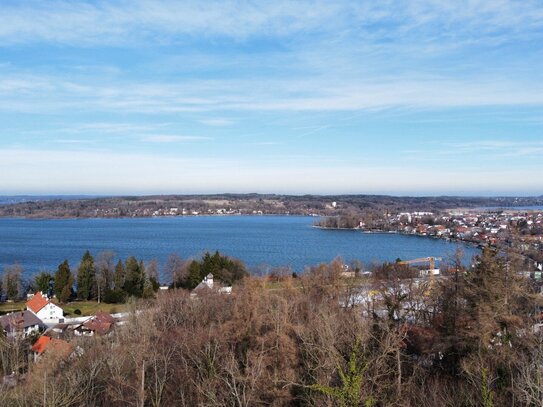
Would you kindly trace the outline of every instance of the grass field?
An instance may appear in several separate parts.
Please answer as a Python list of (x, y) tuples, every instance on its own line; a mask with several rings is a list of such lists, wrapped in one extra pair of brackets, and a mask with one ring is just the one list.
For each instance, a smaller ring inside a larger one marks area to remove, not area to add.
[[(64, 311), (65, 316), (72, 317), (93, 315), (100, 311), (109, 313), (111, 314), (125, 311), (129, 308), (127, 304), (112, 304), (100, 303), (100, 304), (95, 301), (77, 301), (61, 305)], [(75, 313), (77, 309), (82, 313)]]
[(20, 311), (25, 309), (25, 302), (19, 301), (21, 302), (10, 302), (0, 303), (0, 315), (3, 315), (10, 312), (16, 311)]
[[(101, 303), (99, 304), (95, 301), (77, 301), (66, 304), (60, 305), (63, 308), (65, 316), (70, 317), (93, 315), (100, 311), (111, 313), (123, 312), (128, 310), (128, 304), (111, 304)], [(21, 302), (3, 303), (0, 304), (0, 315), (15, 311), (20, 311), (25, 309), (25, 302)], [(79, 314), (75, 312), (77, 309), (82, 312)]]

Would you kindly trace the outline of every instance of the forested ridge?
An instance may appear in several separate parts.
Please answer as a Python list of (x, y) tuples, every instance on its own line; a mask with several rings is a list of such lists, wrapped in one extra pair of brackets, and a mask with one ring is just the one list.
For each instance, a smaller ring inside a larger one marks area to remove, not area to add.
[(59, 198), (34, 200), (0, 205), (0, 217), (68, 218), (87, 217), (137, 217), (224, 214), (273, 214), (322, 215), (326, 216), (353, 211), (380, 211), (438, 210), (447, 208), (491, 206), (543, 205), (543, 197), (459, 197), (449, 196), (427, 197), (399, 197), (380, 195), (300, 195), (252, 194), (215, 194), (213, 195), (171, 195), (81, 198), (77, 199)]

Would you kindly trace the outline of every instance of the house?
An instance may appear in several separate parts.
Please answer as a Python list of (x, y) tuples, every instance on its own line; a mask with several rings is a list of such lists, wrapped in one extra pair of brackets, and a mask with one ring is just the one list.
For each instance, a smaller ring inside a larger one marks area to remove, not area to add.
[(48, 325), (60, 323), (64, 322), (63, 312), (62, 308), (53, 303), (47, 298), (43, 296), (41, 292), (37, 292), (26, 304), (27, 310), (31, 312), (39, 318), (44, 324)]
[(98, 312), (94, 317), (90, 318), (82, 324), (74, 328), (74, 334), (78, 336), (94, 336), (95, 334), (100, 335), (106, 335), (111, 332), (113, 328), (116, 321), (110, 314), (103, 312)]
[(71, 335), (72, 329), (73, 325), (66, 323), (59, 323), (46, 330), (44, 334), (50, 336), (54, 338), (58, 338), (65, 339)]
[(203, 280), (195, 287), (194, 291), (198, 291), (204, 289), (213, 289), (214, 285), (213, 275), (214, 274), (210, 273), (206, 276), (205, 276)]
[(50, 336), (42, 335), (34, 344), (31, 349), (33, 353), (35, 363), (39, 360), (44, 353), (53, 353), (58, 355), (62, 357), (68, 357), (72, 352), (72, 346), (67, 342), (61, 339), (50, 338)]
[(14, 337), (19, 336), (26, 337), (41, 330), (44, 326), (43, 322), (34, 314), (28, 310), (26, 311), (16, 312), (0, 317), (0, 328), (5, 332), (7, 337)]
[(218, 285), (214, 283), (214, 277), (212, 273), (209, 273), (194, 289), (191, 294), (192, 297), (196, 296), (199, 293), (213, 290), (222, 293), (229, 294), (233, 291), (231, 286), (226, 286)]

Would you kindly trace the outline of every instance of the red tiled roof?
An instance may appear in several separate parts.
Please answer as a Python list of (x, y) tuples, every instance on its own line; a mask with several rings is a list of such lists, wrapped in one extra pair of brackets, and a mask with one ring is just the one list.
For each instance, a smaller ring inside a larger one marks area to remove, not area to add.
[(115, 323), (115, 319), (108, 313), (104, 312), (98, 312), (93, 319), (100, 322), (106, 322), (111, 324)]
[(45, 350), (47, 346), (51, 341), (51, 337), (43, 335), (34, 344), (31, 349), (33, 352), (37, 352), (38, 354), (42, 354)]
[(115, 320), (110, 314), (103, 312), (98, 312), (94, 317), (86, 321), (83, 325), (87, 330), (94, 331), (100, 335), (104, 335), (108, 333), (115, 322)]
[(37, 292), (26, 304), (27, 309), (31, 310), (32, 312), (37, 313), (49, 303), (47, 299), (42, 296), (40, 292)]
[(71, 347), (69, 343), (61, 339), (56, 339), (48, 336), (42, 335), (36, 342), (32, 347), (31, 350), (38, 353), (40, 355), (47, 350), (52, 350), (56, 352), (64, 354), (64, 356), (68, 356), (71, 351)]
[(91, 331), (93, 331), (100, 335), (104, 335), (108, 333), (110, 329), (112, 324), (108, 322), (105, 322), (96, 320), (92, 320), (84, 323), (83, 326), (87, 329)]

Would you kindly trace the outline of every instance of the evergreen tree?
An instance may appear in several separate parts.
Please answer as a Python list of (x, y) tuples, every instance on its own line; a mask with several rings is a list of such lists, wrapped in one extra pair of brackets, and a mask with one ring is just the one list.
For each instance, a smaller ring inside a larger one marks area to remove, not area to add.
[(126, 273), (125, 268), (123, 263), (120, 259), (115, 267), (114, 278), (114, 289), (117, 291), (122, 291), (124, 288), (125, 277)]
[(58, 300), (63, 303), (67, 302), (70, 298), (72, 294), (72, 288), (74, 281), (69, 265), (68, 261), (66, 260), (58, 266), (58, 270), (55, 274), (54, 289), (55, 294)]
[(191, 290), (195, 288), (201, 281), (204, 278), (201, 276), (202, 270), (202, 268), (199, 263), (195, 260), (193, 260), (190, 264), (188, 268), (188, 271), (187, 288)]
[(135, 257), (132, 256), (127, 259), (125, 264), (126, 274), (124, 283), (123, 287), (125, 292), (130, 296), (140, 297), (143, 295), (143, 291), (145, 279), (143, 263), (138, 261)]
[(205, 253), (202, 259), (200, 277), (200, 281), (209, 273), (213, 274), (215, 278), (225, 283), (230, 285), (248, 275), (248, 274), (243, 263), (238, 260), (232, 259), (226, 256), (221, 255), (217, 250), (212, 256), (210, 253)]
[(78, 298), (84, 300), (88, 300), (96, 298), (97, 289), (96, 282), (96, 269), (94, 264), (94, 260), (92, 256), (88, 250), (84, 254), (78, 268), (77, 275), (77, 290)]
[(54, 278), (52, 274), (48, 272), (42, 272), (40, 273), (34, 277), (34, 284), (36, 291), (38, 291), (49, 294), (49, 292), (51, 288), (51, 284), (54, 280)]

